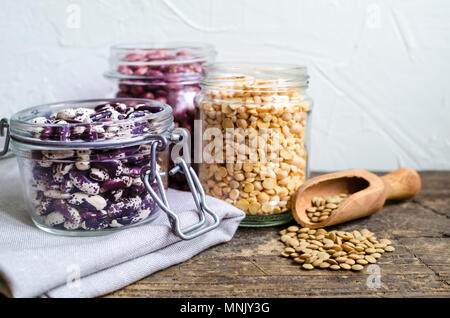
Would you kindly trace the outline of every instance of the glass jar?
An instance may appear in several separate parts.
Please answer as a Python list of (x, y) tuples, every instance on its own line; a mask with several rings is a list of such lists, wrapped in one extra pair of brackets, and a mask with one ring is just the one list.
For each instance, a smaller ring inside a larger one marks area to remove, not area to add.
[[(173, 109), (175, 127), (184, 127), (192, 136), (194, 120), (196, 116), (196, 111), (193, 100), (200, 90), (200, 81), (203, 71), (203, 64), (213, 62), (216, 55), (213, 46), (206, 44), (174, 43), (161, 43), (159, 44), (125, 44), (112, 46), (110, 50), (110, 70), (104, 74), (115, 82), (115, 96), (123, 98), (142, 98), (160, 101), (169, 104)], [(170, 178), (170, 186), (180, 189), (185, 189), (185, 183), (180, 174)]]
[[(32, 219), (37, 227), (50, 233), (73, 236), (89, 236), (105, 234), (154, 220), (161, 209), (168, 213), (175, 231), (182, 239), (190, 239), (212, 229), (218, 225), (217, 216), (210, 210), (200, 209), (200, 222), (182, 230), (176, 214), (171, 211), (165, 195), (169, 143), (180, 143), (184, 145), (187, 134), (184, 129), (174, 129), (171, 107), (160, 102), (141, 99), (112, 99), (72, 101), (37, 106), (13, 114), (9, 125), (3, 121), (2, 131), (7, 126), (7, 136), (11, 138), (12, 151), (16, 154), (21, 174), (24, 196)], [(175, 169), (190, 177), (193, 170), (181, 158), (177, 158)], [(214, 224), (205, 227), (205, 212), (213, 216)], [(197, 192), (193, 192), (196, 203), (201, 199)]]
[(199, 177), (206, 192), (213, 196), (224, 200), (245, 211), (247, 215), (240, 226), (258, 227), (271, 226), (286, 223), (292, 220), (291, 207), (291, 200), (296, 190), (309, 177), (307, 147), (309, 122), (308, 117), (313, 103), (306, 93), (308, 78), (306, 67), (290, 65), (271, 65), (261, 66), (249, 64), (215, 64), (206, 68), (206, 75), (201, 84), (202, 90), (196, 100), (201, 126), (202, 149), (195, 152), (201, 154), (199, 166)]

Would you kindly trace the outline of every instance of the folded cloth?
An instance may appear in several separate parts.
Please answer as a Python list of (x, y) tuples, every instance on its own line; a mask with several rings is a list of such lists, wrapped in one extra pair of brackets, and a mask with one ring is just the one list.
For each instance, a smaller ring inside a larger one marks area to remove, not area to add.
[[(167, 215), (161, 211), (156, 219), (152, 222), (103, 236), (91, 237), (68, 237), (49, 234), (35, 227), (26, 210), (20, 183), (20, 178), (15, 158), (0, 160), (0, 292), (10, 297), (94, 297), (112, 292), (162, 269), (187, 260), (207, 248), (231, 239), (244, 215), (242, 211), (223, 201), (207, 196), (208, 206), (217, 213), (221, 221), (219, 227), (196, 238), (186, 241), (181, 239), (173, 233)], [(172, 209), (177, 212), (184, 226), (195, 223), (198, 219), (191, 193), (169, 189), (167, 195)], [(212, 218), (208, 217), (207, 223), (212, 224)]]

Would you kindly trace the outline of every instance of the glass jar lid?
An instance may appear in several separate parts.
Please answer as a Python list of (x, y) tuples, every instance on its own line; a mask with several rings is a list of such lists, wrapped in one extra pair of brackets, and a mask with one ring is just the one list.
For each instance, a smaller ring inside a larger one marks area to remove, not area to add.
[(102, 99), (67, 101), (41, 105), (29, 108), (16, 113), (10, 119), (10, 133), (13, 144), (17, 143), (25, 145), (29, 148), (44, 148), (49, 149), (72, 148), (96, 148), (123, 147), (141, 143), (149, 136), (163, 133), (173, 128), (172, 107), (157, 101), (133, 98), (117, 98), (113, 99)]

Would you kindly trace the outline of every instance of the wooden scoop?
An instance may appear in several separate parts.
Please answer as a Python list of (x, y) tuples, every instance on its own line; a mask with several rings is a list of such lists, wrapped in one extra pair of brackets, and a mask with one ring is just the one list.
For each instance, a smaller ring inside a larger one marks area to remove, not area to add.
[[(394, 199), (399, 200), (412, 198), (420, 191), (421, 185), (420, 177), (416, 171), (406, 168), (402, 168), (381, 177), (379, 177), (372, 173), (364, 170), (352, 170), (334, 173), (326, 174), (307, 180), (296, 192), (293, 201), (292, 213), (296, 221), (304, 227), (313, 228), (319, 228), (338, 224), (370, 215), (382, 208), (386, 200)], [(306, 208), (311, 207), (311, 201), (313, 197), (322, 197), (338, 195), (342, 193), (346, 193), (350, 196), (325, 220), (317, 223), (312, 222), (306, 214)]]

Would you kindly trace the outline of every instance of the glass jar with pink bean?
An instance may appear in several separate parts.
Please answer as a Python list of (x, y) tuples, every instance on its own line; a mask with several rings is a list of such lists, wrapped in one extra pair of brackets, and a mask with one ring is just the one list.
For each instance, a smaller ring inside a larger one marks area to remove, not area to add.
[[(114, 81), (115, 97), (126, 98), (142, 98), (156, 100), (170, 105), (173, 109), (175, 127), (187, 128), (192, 137), (196, 110), (193, 100), (200, 91), (200, 82), (203, 72), (203, 64), (214, 62), (216, 51), (212, 45), (204, 44), (180, 43), (156, 43), (152, 44), (126, 44), (114, 45), (110, 49), (109, 69), (104, 76)], [(170, 177), (170, 185), (176, 188), (185, 188), (179, 185), (185, 181)]]

